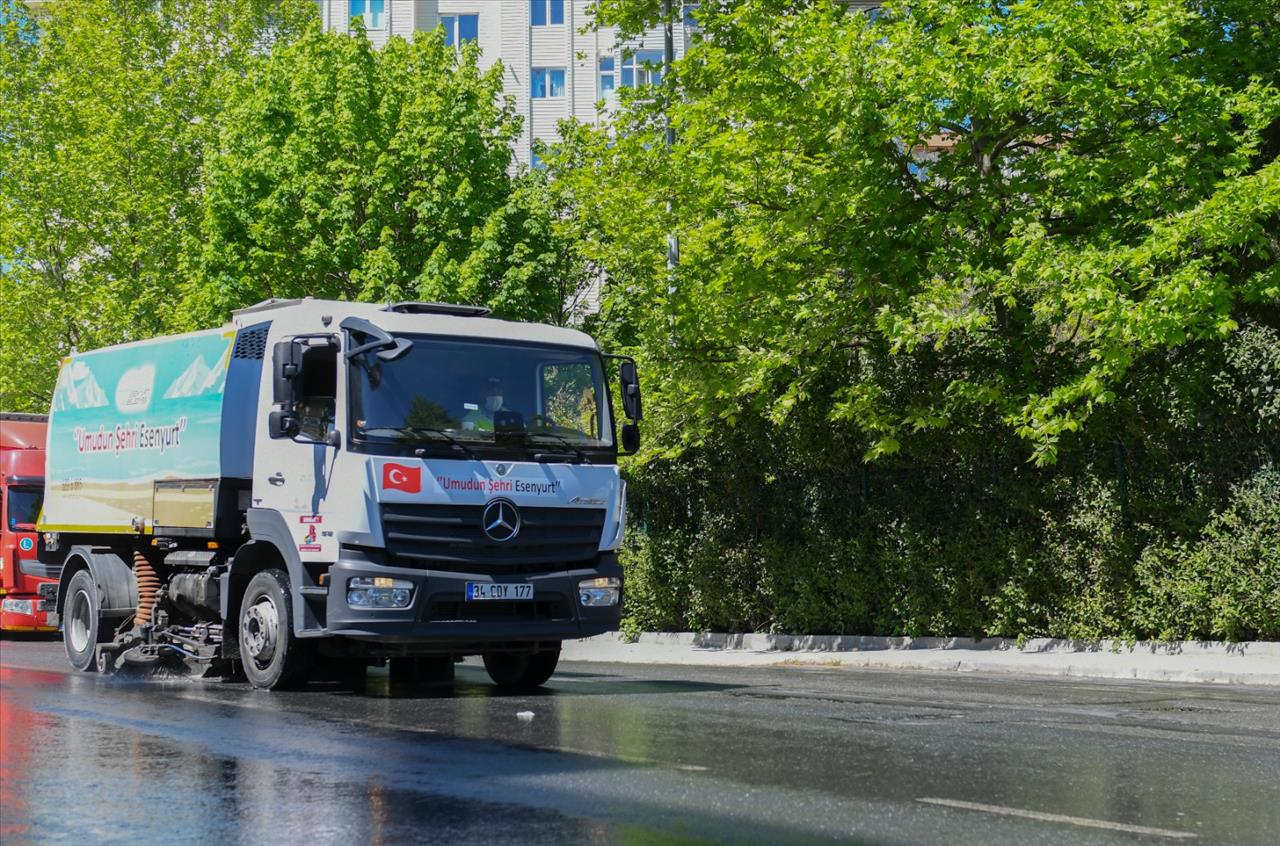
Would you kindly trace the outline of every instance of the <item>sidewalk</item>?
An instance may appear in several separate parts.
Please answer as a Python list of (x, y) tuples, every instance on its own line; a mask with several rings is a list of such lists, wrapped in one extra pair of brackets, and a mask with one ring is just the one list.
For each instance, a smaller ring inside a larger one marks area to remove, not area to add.
[(932, 638), (692, 633), (644, 633), (636, 643), (625, 643), (617, 633), (563, 643), (562, 659), (569, 661), (752, 667), (774, 666), (847, 667), (944, 672), (974, 672), (1084, 678), (1099, 678), (1280, 687), (1280, 642), (1139, 642), (1131, 645), (1120, 641), (1077, 641), (1045, 638), (1027, 641), (1021, 648), (1011, 639)]

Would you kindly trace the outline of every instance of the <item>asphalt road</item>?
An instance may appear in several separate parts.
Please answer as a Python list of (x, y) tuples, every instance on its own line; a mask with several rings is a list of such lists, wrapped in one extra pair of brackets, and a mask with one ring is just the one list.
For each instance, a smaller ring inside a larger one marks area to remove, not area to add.
[(541, 695), (497, 695), (479, 666), (461, 666), (454, 686), (392, 690), (385, 671), (373, 670), (362, 692), (319, 683), (296, 693), (262, 693), (244, 684), (72, 674), (65, 665), (60, 642), (0, 641), (0, 840), (4, 843), (236, 844), (549, 843), (902, 843), (943, 844), (1280, 843), (1280, 693), (1274, 689), (1032, 679), (787, 666), (761, 669), (565, 664)]

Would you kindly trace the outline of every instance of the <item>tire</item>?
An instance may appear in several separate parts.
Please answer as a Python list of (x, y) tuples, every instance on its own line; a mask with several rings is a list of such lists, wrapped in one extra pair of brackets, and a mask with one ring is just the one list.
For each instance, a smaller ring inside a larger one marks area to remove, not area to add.
[(247, 679), (254, 688), (270, 690), (284, 689), (304, 683), (309, 667), (309, 649), (294, 636), (289, 581), (286, 573), (279, 569), (268, 569), (254, 575), (245, 590), (238, 614), (238, 635), (240, 659)]
[(92, 672), (97, 670), (96, 645), (109, 639), (111, 631), (102, 626), (100, 599), (97, 585), (89, 569), (81, 569), (73, 575), (68, 584), (63, 609), (63, 642), (69, 662), (74, 669), (81, 672)]
[(560, 644), (556, 643), (553, 648), (535, 653), (513, 652), (490, 652), (483, 655), (484, 666), (492, 681), (501, 688), (520, 689), (536, 688), (544, 684), (553, 674), (557, 666), (560, 653)]

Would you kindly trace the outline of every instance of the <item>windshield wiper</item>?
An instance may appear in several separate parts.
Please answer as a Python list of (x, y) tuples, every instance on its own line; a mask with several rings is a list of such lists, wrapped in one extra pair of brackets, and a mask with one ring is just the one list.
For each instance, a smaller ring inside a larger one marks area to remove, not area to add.
[[(445, 431), (436, 428), (413, 426), (404, 426), (402, 427), (374, 427), (363, 430), (362, 434), (368, 434), (380, 432), (390, 432), (400, 436), (436, 436), (440, 439), (447, 442), (452, 449), (462, 452), (470, 458), (479, 460), (473, 449)], [(420, 457), (423, 450), (416, 450)]]
[[(531, 442), (533, 438), (543, 437), (550, 438), (554, 440), (568, 449), (578, 458), (581, 463), (591, 464), (592, 463), (586, 453), (580, 448), (567, 439), (560, 435), (550, 432), (541, 431), (537, 432), (529, 432), (528, 437)], [(561, 459), (561, 455), (542, 453), (536, 453), (535, 460), (542, 461), (542, 456), (553, 457), (552, 460)]]

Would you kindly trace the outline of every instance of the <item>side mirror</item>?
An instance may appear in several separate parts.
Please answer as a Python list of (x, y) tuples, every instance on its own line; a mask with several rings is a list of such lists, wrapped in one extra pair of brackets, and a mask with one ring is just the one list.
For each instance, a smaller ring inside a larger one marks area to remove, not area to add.
[(620, 432), (620, 438), (624, 453), (629, 455), (637, 452), (640, 447), (641, 439), (639, 427), (633, 423), (627, 423), (622, 426)]
[(291, 412), (281, 411), (272, 411), (269, 415), (269, 436), (274, 439), (283, 438), (291, 438), (297, 435), (300, 430), (299, 418)]
[(275, 343), (273, 351), (273, 402), (290, 410), (297, 400), (303, 371), (303, 357), (306, 347), (294, 340), (286, 340)]
[(624, 360), (620, 366), (620, 376), (621, 398), (624, 412), (627, 418), (634, 421), (642, 420), (642, 407), (640, 390), (636, 366), (633, 360)]

